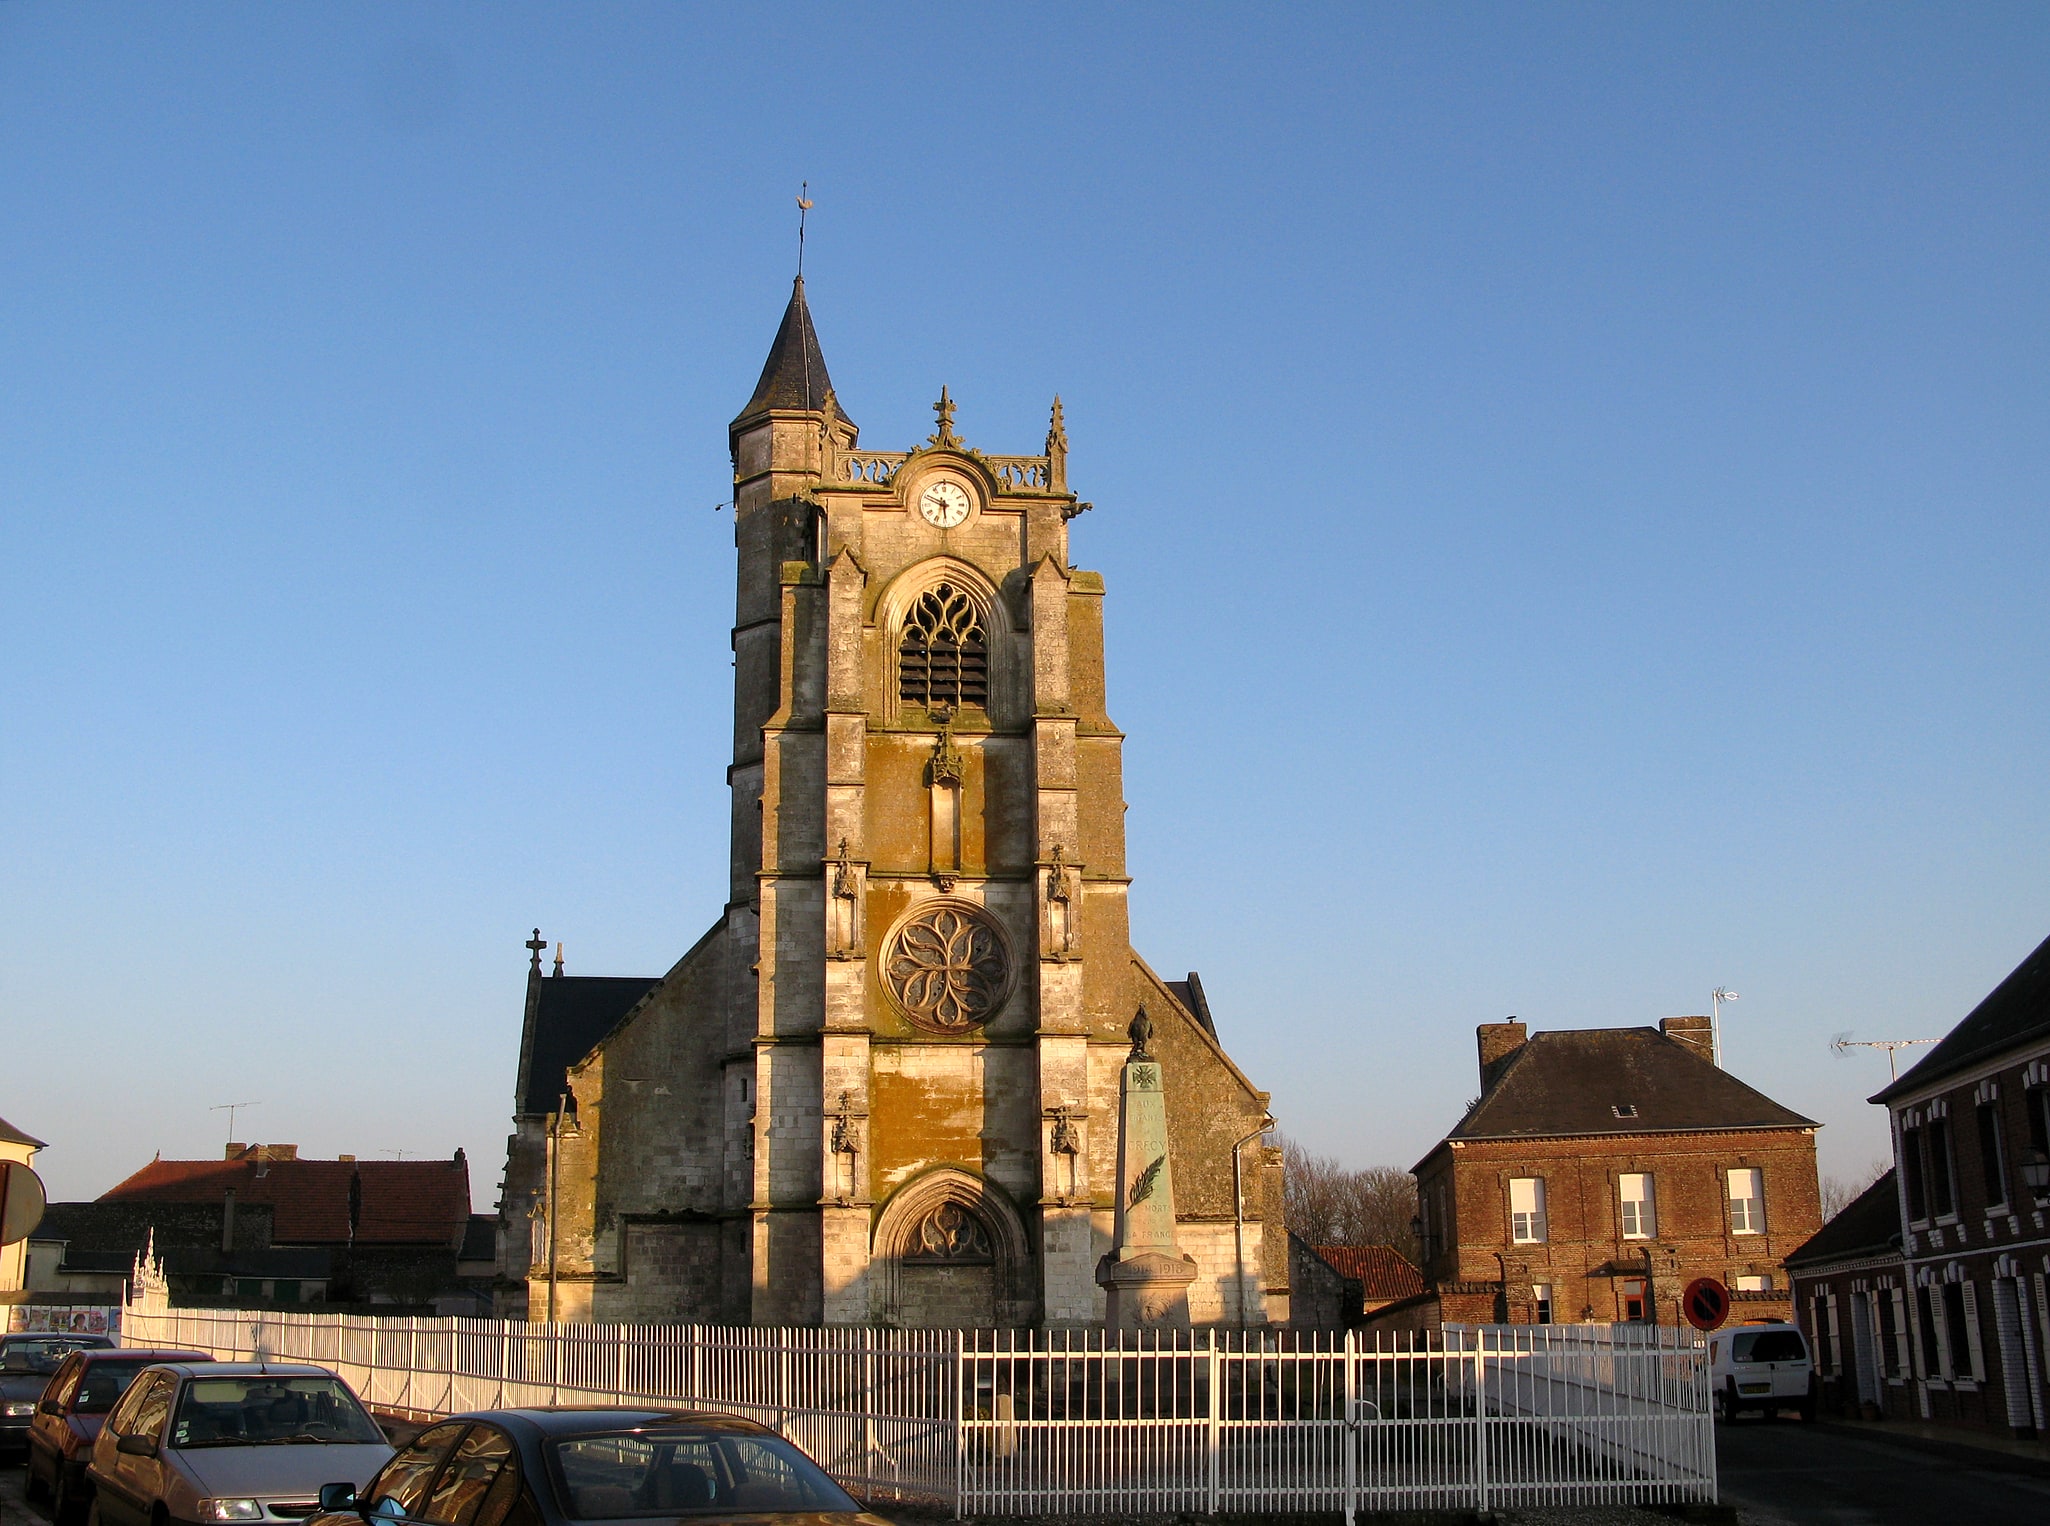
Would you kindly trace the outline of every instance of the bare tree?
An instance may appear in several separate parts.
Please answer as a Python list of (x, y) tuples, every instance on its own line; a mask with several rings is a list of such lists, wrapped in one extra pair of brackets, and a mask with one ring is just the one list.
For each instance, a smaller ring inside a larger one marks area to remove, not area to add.
[(1832, 1219), (1872, 1185), (1892, 1167), (1892, 1161), (1881, 1159), (1871, 1162), (1863, 1173), (1847, 1177), (1825, 1176), (1820, 1183), (1820, 1205), (1824, 1222)]
[(1315, 1155), (1293, 1140), (1283, 1139), (1285, 1204), (1290, 1229), (1312, 1245), (1389, 1245), (1414, 1262), (1418, 1249), (1412, 1223), (1419, 1209), (1414, 1179), (1407, 1171), (1391, 1166), (1349, 1168), (1333, 1157)]

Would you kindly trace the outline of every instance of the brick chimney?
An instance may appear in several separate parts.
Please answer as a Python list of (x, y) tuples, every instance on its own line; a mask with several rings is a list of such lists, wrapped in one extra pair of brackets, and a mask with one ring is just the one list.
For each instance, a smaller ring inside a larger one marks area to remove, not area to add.
[(1703, 1059), (1714, 1063), (1712, 1019), (1705, 1014), (1661, 1018), (1660, 1029), (1665, 1036), (1689, 1049)]
[(1528, 1035), (1527, 1026), (1513, 1017), (1503, 1022), (1482, 1024), (1476, 1028), (1481, 1086), (1484, 1093), (1491, 1087), (1508, 1060), (1526, 1044)]

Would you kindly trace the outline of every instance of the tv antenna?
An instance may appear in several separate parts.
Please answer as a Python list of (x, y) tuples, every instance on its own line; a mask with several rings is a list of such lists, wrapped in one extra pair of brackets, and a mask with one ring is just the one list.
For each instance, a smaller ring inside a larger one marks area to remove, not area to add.
[(234, 1143), (234, 1132), (235, 1114), (239, 1110), (261, 1105), (261, 1101), (241, 1101), (209, 1106), (209, 1111), (226, 1111), (228, 1115), (227, 1143)]
[(1901, 1049), (1934, 1044), (1939, 1040), (1929, 1038), (1859, 1041), (1851, 1038), (1849, 1030), (1837, 1034), (1831, 1041), (1830, 1048), (1841, 1058), (1848, 1058), (1848, 1049), (1860, 1047), (1885, 1050), (1889, 1059), (1890, 1079), (1898, 1080), (1897, 1053)]
[(1720, 1007), (1722, 1003), (1741, 999), (1738, 993), (1719, 986), (1712, 993), (1711, 1034), (1711, 1057), (1714, 1064), (1720, 1068), (1721, 1056), (1719, 1030)]

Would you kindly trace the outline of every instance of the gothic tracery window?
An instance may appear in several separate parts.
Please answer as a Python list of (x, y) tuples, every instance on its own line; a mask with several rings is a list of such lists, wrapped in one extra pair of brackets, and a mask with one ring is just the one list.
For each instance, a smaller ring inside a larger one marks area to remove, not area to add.
[(902, 701), (933, 709), (941, 706), (986, 705), (988, 681), (987, 643), (980, 612), (965, 591), (950, 583), (942, 583), (921, 596), (904, 621), (899, 650), (899, 696)]
[(925, 1261), (979, 1263), (992, 1261), (993, 1253), (987, 1230), (975, 1214), (960, 1204), (949, 1201), (936, 1206), (913, 1230), (906, 1255), (906, 1260)]

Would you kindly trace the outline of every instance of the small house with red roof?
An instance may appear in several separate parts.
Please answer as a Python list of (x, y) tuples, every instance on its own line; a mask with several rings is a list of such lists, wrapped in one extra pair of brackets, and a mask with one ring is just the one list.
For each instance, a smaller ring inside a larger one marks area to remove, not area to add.
[(449, 1160), (312, 1159), (301, 1156), (296, 1145), (231, 1143), (219, 1160), (153, 1160), (91, 1203), (52, 1204), (53, 1230), (86, 1257), (131, 1254), (153, 1235), (176, 1301), (187, 1303), (345, 1303), (463, 1314), (489, 1312), (489, 1275), (476, 1276), (478, 1227), (472, 1223), (467, 1156), (459, 1148)]

